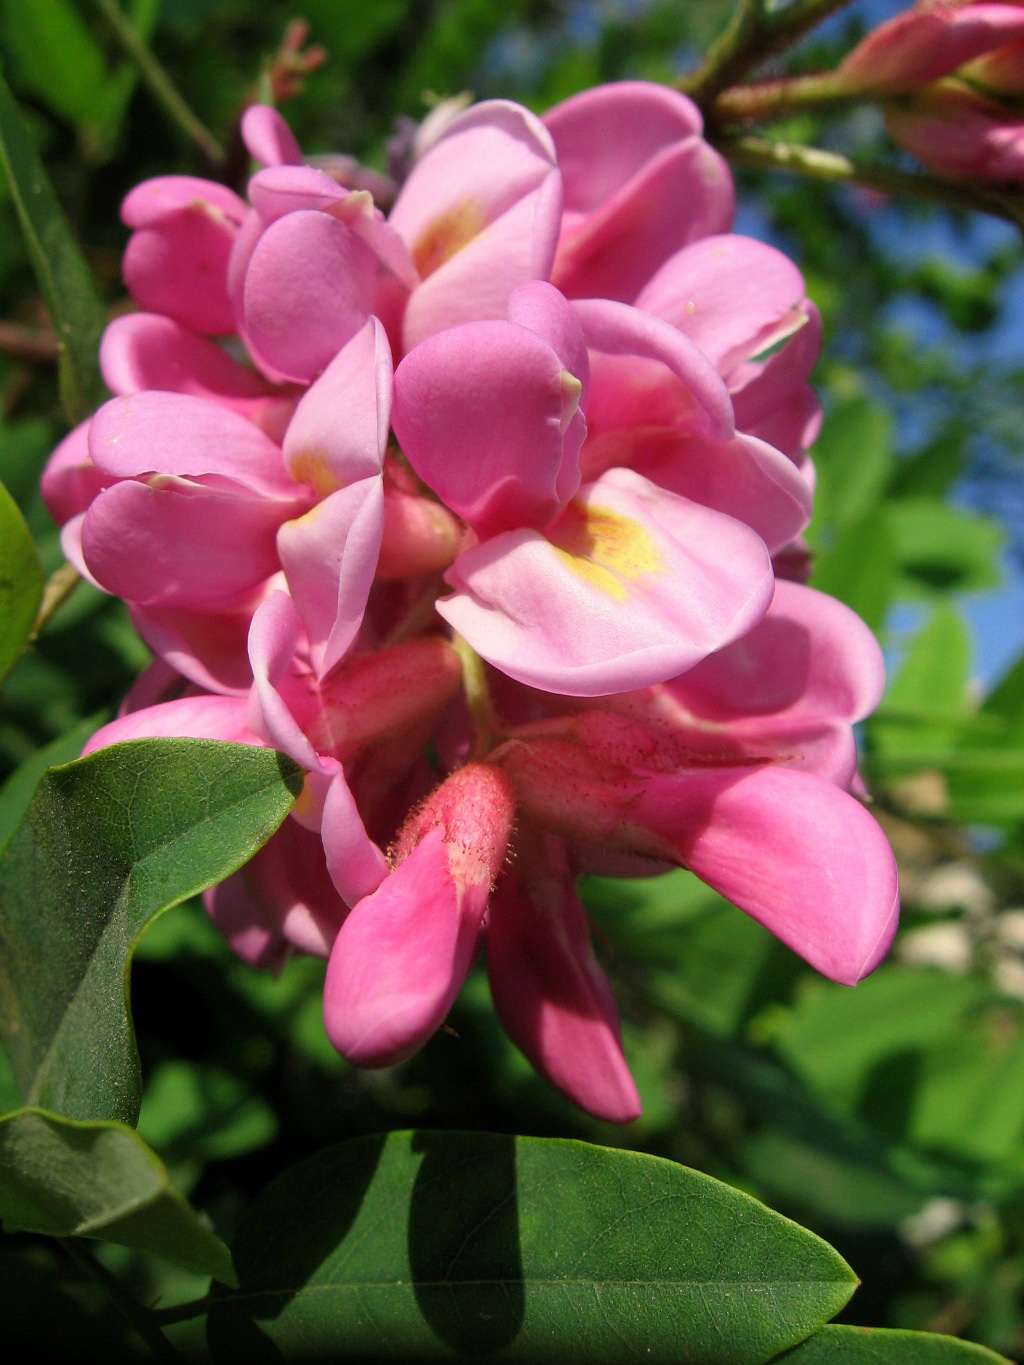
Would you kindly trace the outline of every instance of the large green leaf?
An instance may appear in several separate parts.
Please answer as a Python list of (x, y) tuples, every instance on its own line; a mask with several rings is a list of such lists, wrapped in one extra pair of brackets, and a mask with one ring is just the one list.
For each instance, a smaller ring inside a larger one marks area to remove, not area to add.
[(299, 784), (294, 766), (275, 752), (241, 745), (193, 740), (142, 740), (108, 749), (48, 773), (41, 781), (25, 818), (0, 858), (0, 1028), (24, 1101), (78, 1119), (116, 1118), (134, 1124), (139, 1107), (139, 1066), (126, 999), (131, 954), (144, 927), (158, 913), (226, 877), (251, 857), (283, 820)]
[(887, 483), (891, 466), (891, 418), (887, 412), (861, 394), (838, 402), (828, 414), (814, 452), (818, 474), (815, 493), (815, 516), (811, 536), (816, 549), (827, 546), (834, 531), (854, 524), (876, 507)]
[(27, 643), (35, 620), (42, 594), (43, 576), (37, 551), (20, 512), (4, 486), (0, 483), (0, 680), (4, 677)]
[(0, 165), (14, 202), (34, 272), (57, 335), (60, 352), (60, 387), (65, 412), (72, 423), (84, 420), (107, 395), (98, 368), (98, 346), (106, 319), (86, 264), (31, 141), (6, 82), (0, 76)]
[(201, 1274), (209, 1274), (226, 1284), (235, 1284), (229, 1250), (171, 1186), (162, 1163), (131, 1128), (116, 1122), (78, 1122), (29, 1107), (0, 1119), (0, 1218), (6, 1231), (23, 1231), (54, 1236), (97, 1238), (155, 1253)]
[(261, 1358), (259, 1348), (309, 1360), (441, 1360), (456, 1353), (497, 1355), (501, 1360), (619, 1365), (624, 1359), (740, 1365), (764, 1361), (819, 1327), (846, 1302), (856, 1282), (848, 1266), (826, 1243), (750, 1198), (711, 1178), (659, 1158), (571, 1142), (475, 1133), (418, 1132), (367, 1138), (327, 1149), (285, 1172), (251, 1205), (234, 1248), (241, 1288), (213, 1308), (209, 1341), (218, 1359)]
[(902, 1330), (891, 1330), (849, 1326), (827, 1326), (778, 1360), (786, 1365), (1001, 1365), (1010, 1365), (1006, 1358), (982, 1346), (946, 1335)]

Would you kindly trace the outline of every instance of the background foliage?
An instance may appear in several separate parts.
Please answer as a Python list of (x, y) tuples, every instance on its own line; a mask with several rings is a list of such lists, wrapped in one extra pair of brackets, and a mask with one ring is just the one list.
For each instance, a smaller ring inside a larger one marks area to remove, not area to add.
[[(1014, 1357), (1024, 1353), (1024, 664), (1018, 621), (1001, 623), (1006, 640), (978, 640), (974, 602), (1024, 556), (1020, 236), (1006, 223), (853, 189), (743, 171), (739, 229), (779, 242), (801, 266), (827, 326), (817, 381), (828, 412), (819, 446), (814, 583), (850, 603), (883, 637), (893, 666), (887, 698), (864, 732), (864, 773), (902, 864), (906, 917), (892, 957), (854, 992), (821, 980), (763, 931), (683, 872), (649, 882), (591, 881), (585, 894), (623, 1010), (627, 1052), (644, 1100), (644, 1116), (624, 1131), (594, 1123), (547, 1089), (498, 1030), (482, 976), (472, 977), (444, 1031), (408, 1064), (385, 1073), (356, 1073), (329, 1048), (320, 1021), (321, 963), (296, 959), (274, 980), (233, 959), (194, 901), (158, 915), (204, 882), (159, 891), (127, 914), (108, 970), (123, 981), (134, 952), (130, 997), (144, 1082), (137, 1135), (117, 1108), (22, 1114), (2, 1128), (0, 1151), (31, 1148), (46, 1165), (36, 1184), (0, 1187), (5, 1219), (30, 1231), (0, 1239), (0, 1297), (7, 1336), (62, 1358), (122, 1358), (140, 1347), (128, 1318), (111, 1317), (95, 1277), (111, 1275), (139, 1301), (164, 1307), (203, 1295), (232, 1243), (244, 1290), (267, 1293), (277, 1270), (260, 1262), (260, 1223), (288, 1193), (267, 1183), (294, 1166), (302, 1189), (320, 1188), (327, 1144), (363, 1137), (344, 1158), (373, 1201), (413, 1180), (405, 1138), (391, 1137), (385, 1163), (367, 1167), (368, 1135), (408, 1128), (581, 1139), (683, 1163), (752, 1195), (828, 1239), (864, 1281), (837, 1322), (957, 1334)], [(107, 311), (124, 307), (116, 204), (131, 185), (151, 173), (210, 173), (203, 130), (220, 144), (227, 176), (245, 174), (232, 133), (241, 106), (261, 87), (294, 9), (278, 0), (133, 0), (123, 5), (201, 127), (189, 132), (119, 41), (106, 0), (0, 0), (4, 68), (29, 132), (23, 146), (5, 122), (0, 216), (0, 474), (37, 548), (0, 492), (0, 665), (14, 658), (33, 621), (43, 576), (61, 564), (58, 540), (35, 490), (45, 457), (67, 428), (61, 407), (89, 411), (97, 310), (88, 290), (42, 298), (15, 218), (32, 219), (49, 260), (63, 251), (36, 204), (18, 202), (19, 164), (41, 156)], [(505, 0), (378, 0), (373, 5), (304, 0), (303, 15), (328, 56), (285, 110), (306, 149), (351, 152), (381, 167), (396, 112), (422, 117), (425, 92), (511, 96), (540, 110), (583, 86), (631, 75), (671, 81), (695, 62), (732, 11), (726, 0)], [(47, 764), (72, 759), (148, 659), (121, 604), (79, 585), (5, 680), (0, 715), (0, 841), (11, 837)], [(85, 1150), (134, 1173), (135, 1224), (93, 1247), (90, 1279), (77, 1244), (53, 1242), (111, 1211), (37, 1205), (59, 1170), (72, 1188)], [(876, 111), (859, 109), (821, 123), (804, 113), (777, 129), (782, 136), (893, 158)], [(789, 59), (792, 71), (829, 65), (865, 27), (901, 6), (859, 3), (820, 30)], [(287, 809), (287, 774), (243, 772), (226, 796), (255, 802), (271, 823)], [(210, 1343), (227, 1360), (248, 1341), (242, 1299), (213, 1313)], [(882, 1359), (837, 1326), (791, 1359)], [(568, 1162), (557, 1180), (585, 1188), (575, 1147), (523, 1148), (525, 1162)], [(209, 882), (246, 856), (228, 820), (226, 842), (203, 853)], [(792, 1338), (752, 1346), (752, 1361), (789, 1345), (841, 1307), (850, 1286), (846, 1287)], [(167, 1334), (182, 1350), (203, 1350), (201, 1326), (167, 1313)], [(420, 1305), (442, 1343), (460, 1349), (456, 1319)], [(480, 1151), (467, 1136), (441, 1148), (427, 1130), (420, 1153)], [(82, 347), (57, 366), (58, 340), (68, 319)], [(15, 1109), (25, 1091), (0, 1070), (1, 1107)], [(154, 1236), (180, 1248), (173, 1262), (151, 1255)], [(40, 791), (51, 803), (77, 799), (67, 785)], [(641, 1169), (637, 1180), (671, 1180), (666, 1168)], [(385, 1251), (381, 1275), (403, 1273)], [(288, 1350), (288, 1313), (275, 1317)], [(7, 603), (5, 582), (27, 584)]]

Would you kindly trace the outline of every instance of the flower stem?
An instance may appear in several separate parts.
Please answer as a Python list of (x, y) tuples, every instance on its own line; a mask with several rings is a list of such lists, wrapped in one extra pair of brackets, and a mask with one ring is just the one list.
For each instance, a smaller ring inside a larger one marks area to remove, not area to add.
[(1024, 232), (1024, 193), (1002, 193), (976, 181), (956, 181), (918, 172), (907, 172), (883, 164), (858, 162), (832, 151), (750, 136), (721, 136), (713, 140), (716, 146), (733, 164), (758, 169), (782, 170), (818, 180), (859, 185), (886, 194), (904, 195), (951, 207), (985, 212), (1010, 222)]
[(721, 91), (744, 78), (749, 71), (768, 58), (790, 47), (812, 28), (848, 4), (852, 0), (793, 0), (781, 10), (769, 10), (764, 0), (741, 0), (727, 27), (711, 47), (698, 70), (680, 80), (676, 85), (708, 111)]
[(148, 1346), (158, 1360), (177, 1361), (182, 1359), (181, 1355), (160, 1329), (150, 1312), (131, 1295), (112, 1274), (89, 1253), (78, 1238), (57, 1238), (58, 1243), (81, 1270), (99, 1284), (129, 1324)]
[(495, 717), (483, 660), (460, 635), (454, 633), (452, 642), (459, 658), (462, 669), (463, 686), (474, 727), (474, 743), (471, 757), (476, 760), (485, 757), (493, 748), (495, 737)]
[(730, 87), (717, 95), (710, 108), (711, 117), (717, 126), (730, 123), (778, 118), (798, 109), (849, 104), (863, 97), (849, 92), (838, 84), (832, 72)]
[(115, 0), (94, 0), (97, 6), (107, 20), (125, 53), (138, 69), (141, 78), (169, 118), (200, 151), (211, 167), (219, 167), (224, 161), (224, 151), (219, 142), (194, 113), (171, 79), (130, 20), (121, 10)]

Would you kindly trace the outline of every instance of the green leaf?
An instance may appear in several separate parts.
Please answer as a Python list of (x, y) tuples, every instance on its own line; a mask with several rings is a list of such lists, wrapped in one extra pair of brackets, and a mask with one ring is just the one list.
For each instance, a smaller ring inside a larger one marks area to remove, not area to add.
[(895, 500), (886, 505), (893, 534), (896, 555), (905, 588), (919, 592), (973, 591), (998, 586), (999, 576), (997, 561), (1004, 533), (992, 519), (954, 507), (937, 499), (922, 497)]
[(932, 765), (955, 744), (957, 735), (968, 715), (968, 687), (970, 679), (971, 652), (969, 631), (962, 617), (950, 603), (942, 600), (909, 645), (900, 669), (890, 684), (882, 707), (869, 724), (873, 757), (904, 763), (918, 758)]
[(5, 487), (0, 483), (0, 680), (5, 676), (26, 645), (35, 621), (42, 595), (43, 575), (38, 554), (21, 513)]
[(41, 100), (46, 107), (73, 124), (90, 124), (105, 101), (109, 79), (103, 54), (76, 10), (65, 0), (47, 0), (43, 3), (26, 5), (17, 0), (4, 0), (3, 15), (7, 51), (17, 85)]
[(1006, 1358), (982, 1346), (945, 1335), (914, 1331), (878, 1329), (852, 1326), (827, 1326), (791, 1351), (778, 1358), (787, 1365), (891, 1365), (961, 1365), (1000, 1365), (1010, 1365)]
[(891, 462), (891, 420), (887, 412), (859, 395), (840, 402), (829, 412), (814, 451), (817, 474), (812, 542), (816, 547), (827, 545), (829, 528), (842, 529), (858, 521), (877, 505), (888, 479)]
[(7, 1232), (22, 1231), (53, 1236), (98, 1238), (164, 1256), (175, 1263), (228, 1284), (236, 1284), (229, 1250), (169, 1183), (167, 1173), (157, 1157), (131, 1128), (116, 1122), (76, 1122), (38, 1109), (26, 1108), (0, 1119), (0, 1217)]
[(658, 1158), (572, 1142), (476, 1133), (417, 1132), (365, 1138), (325, 1150), (285, 1172), (250, 1206), (234, 1249), (241, 1288), (212, 1309), (208, 1339), (217, 1359), (301, 1356), (306, 1359), (438, 1360), (500, 1352), (502, 1361), (616, 1364), (630, 1358), (675, 1365), (680, 1361), (754, 1365), (808, 1335), (844, 1305), (856, 1283), (848, 1266), (826, 1243), (747, 1196), (707, 1176)]
[(24, 1101), (78, 1119), (116, 1118), (134, 1124), (139, 1108), (139, 1064), (126, 1000), (131, 955), (144, 928), (155, 915), (228, 876), (252, 856), (284, 819), (299, 785), (295, 766), (275, 752), (242, 745), (193, 740), (142, 740), (110, 748), (48, 773), (41, 782), (24, 821), (0, 857), (0, 1028)]
[(98, 347), (105, 320), (104, 310), (97, 297), (90, 273), (31, 141), (6, 82), (0, 76), (0, 164), (14, 202), (32, 266), (58, 338), (60, 350), (60, 385), (65, 414), (73, 424), (83, 420), (108, 396), (99, 373)]
[(852, 608), (877, 633), (882, 627), (897, 584), (896, 554), (889, 514), (893, 504), (888, 503), (870, 510), (844, 527), (830, 544), (814, 556), (811, 586), (838, 598)]

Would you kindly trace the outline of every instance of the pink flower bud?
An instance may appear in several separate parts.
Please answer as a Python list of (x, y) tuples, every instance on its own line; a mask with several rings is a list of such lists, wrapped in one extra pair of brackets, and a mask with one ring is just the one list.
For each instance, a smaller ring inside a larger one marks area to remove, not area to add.
[(333, 1045), (353, 1064), (374, 1067), (391, 1066), (413, 1054), (443, 1022), (472, 963), (492, 884), (504, 861), (514, 813), (513, 787), (504, 774), (490, 765), (470, 764), (450, 776), (406, 822), (394, 849), (394, 869), (377, 890), (356, 905), (340, 930), (328, 964), (324, 1001), (325, 1028)]

